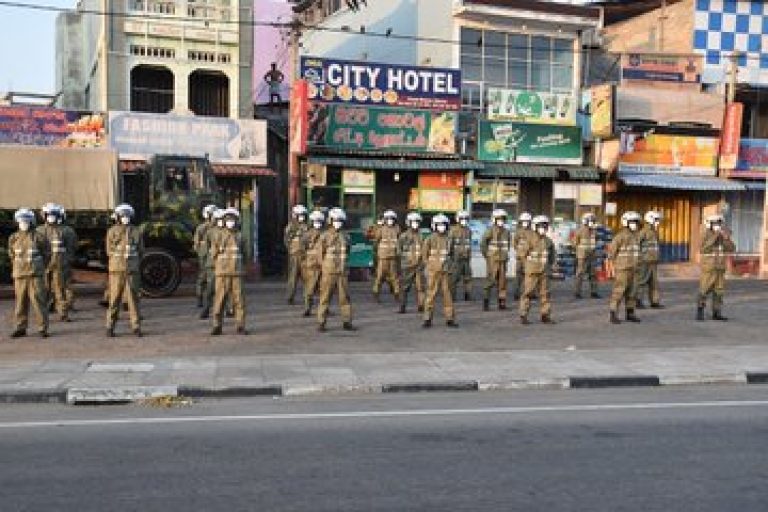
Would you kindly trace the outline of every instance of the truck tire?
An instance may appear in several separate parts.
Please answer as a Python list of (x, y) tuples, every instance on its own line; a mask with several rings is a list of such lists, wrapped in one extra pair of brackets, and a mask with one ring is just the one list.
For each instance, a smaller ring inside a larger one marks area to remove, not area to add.
[(181, 280), (181, 268), (180, 263), (174, 255), (165, 249), (161, 248), (149, 248), (145, 252), (140, 264), (141, 286), (142, 295), (152, 298), (158, 298), (170, 296), (175, 292), (179, 285)]

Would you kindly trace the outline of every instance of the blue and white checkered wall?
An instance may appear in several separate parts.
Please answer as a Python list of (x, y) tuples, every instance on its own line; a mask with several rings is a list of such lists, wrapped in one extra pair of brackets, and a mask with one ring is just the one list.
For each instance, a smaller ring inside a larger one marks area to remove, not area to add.
[(768, 86), (768, 0), (695, 0), (694, 39), (693, 44), (695, 52), (704, 55), (704, 68), (701, 79), (706, 83), (717, 83), (725, 80), (729, 65), (729, 57), (734, 52), (740, 52), (738, 81), (742, 82)]

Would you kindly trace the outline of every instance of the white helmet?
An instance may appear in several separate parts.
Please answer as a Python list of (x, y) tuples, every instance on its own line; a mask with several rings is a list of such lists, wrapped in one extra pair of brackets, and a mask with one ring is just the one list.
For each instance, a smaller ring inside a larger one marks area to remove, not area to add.
[(644, 219), (645, 223), (649, 224), (653, 224), (658, 221), (662, 220), (662, 214), (656, 211), (649, 211), (645, 213)]
[(232, 217), (238, 220), (240, 219), (240, 213), (236, 208), (230, 207), (226, 208), (223, 212), (223, 216), (226, 217)]
[(116, 217), (127, 217), (132, 218), (135, 216), (135, 212), (132, 206), (124, 203), (117, 206), (114, 211)]
[(60, 215), (61, 210), (60, 206), (54, 203), (50, 202), (41, 207), (41, 211), (43, 218), (49, 214), (56, 215)]
[(443, 224), (447, 225), (451, 224), (449, 218), (445, 215), (441, 213), (439, 214), (434, 216), (432, 220), (432, 225), (436, 226), (439, 224)]
[(65, 221), (67, 216), (66, 211), (66, 209), (61, 205), (57, 205), (59, 209), (60, 213), (59, 218), (59, 222)]
[(31, 224), (35, 224), (35, 214), (31, 209), (27, 208), (19, 208), (14, 214), (14, 220), (18, 223), (23, 222), (27, 222)]
[(722, 224), (724, 221), (723, 215), (716, 214), (715, 215), (711, 215), (706, 217), (704, 222), (707, 227), (710, 228), (715, 224)]
[(593, 213), (589, 212), (583, 215), (581, 221), (583, 225), (587, 225), (591, 222), (596, 221), (596, 217)]
[(308, 212), (307, 208), (304, 205), (298, 204), (292, 208), (292, 213), (294, 217), (297, 217), (301, 215), (306, 215)]
[(492, 213), (492, 219), (497, 219), (501, 218), (506, 219), (508, 216), (507, 212), (503, 209), (494, 209)]
[(457, 212), (455, 217), (456, 221), (457, 222), (458, 222), (463, 219), (470, 220), (470, 213), (464, 210), (461, 210)]
[(519, 222), (531, 222), (533, 219), (532, 215), (528, 212), (524, 212), (520, 214), (519, 218)]
[(220, 220), (224, 218), (225, 210), (217, 207), (213, 210), (212, 215), (213, 219), (218, 220)]
[(549, 226), (550, 222), (550, 220), (547, 216), (543, 215), (540, 215), (533, 218), (532, 223), (535, 227), (540, 225), (544, 225)]
[(202, 210), (202, 215), (203, 219), (208, 220), (212, 217), (213, 213), (217, 208), (218, 207), (212, 204), (210, 204), (205, 206)]
[(422, 216), (417, 212), (411, 212), (406, 215), (406, 220), (408, 223), (415, 222), (422, 222)]
[(329, 213), (329, 219), (332, 221), (337, 221), (346, 222), (347, 218), (346, 213), (340, 208), (333, 208)]
[(310, 222), (323, 222), (325, 221), (325, 217), (322, 211), (318, 210), (315, 210), (310, 213), (309, 218)]
[(624, 213), (621, 218), (621, 223), (623, 227), (628, 227), (630, 222), (635, 222), (640, 223), (641, 217), (637, 212), (633, 211), (629, 211)]
[(385, 219), (397, 219), (397, 213), (392, 210), (388, 210), (384, 212), (382, 216)]

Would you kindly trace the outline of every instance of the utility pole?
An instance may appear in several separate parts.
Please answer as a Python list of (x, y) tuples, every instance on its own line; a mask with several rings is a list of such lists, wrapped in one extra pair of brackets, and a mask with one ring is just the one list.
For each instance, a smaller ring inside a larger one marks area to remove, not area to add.
[(730, 104), (735, 102), (735, 95), (737, 83), (738, 75), (738, 63), (740, 55), (740, 52), (733, 52), (730, 56), (730, 67), (728, 84), (727, 99), (727, 103)]
[[(294, 17), (290, 25), (289, 44), (290, 77), (292, 85), (299, 76), (298, 69), (299, 67), (299, 48), (301, 32), (303, 26), (297, 14)], [(289, 208), (299, 203), (299, 191), (301, 183), (301, 178), (299, 156), (296, 152), (292, 151), (294, 141), (289, 139)], [(292, 137), (295, 136), (294, 130), (290, 130), (288, 134)], [(289, 111), (294, 106), (290, 105)]]

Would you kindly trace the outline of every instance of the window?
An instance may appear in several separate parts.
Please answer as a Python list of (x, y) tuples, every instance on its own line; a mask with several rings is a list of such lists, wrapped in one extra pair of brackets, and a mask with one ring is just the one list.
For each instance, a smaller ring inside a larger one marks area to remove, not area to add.
[(461, 33), (460, 65), (464, 83), (463, 106), (468, 109), (481, 110), (485, 103), (484, 98), (488, 87), (497, 87), (567, 93), (573, 91), (574, 67), (573, 39), (534, 35), (508, 33), (463, 27)]
[(130, 45), (130, 53), (135, 56), (150, 57), (169, 59), (175, 59), (175, 50), (170, 48), (166, 48), (152, 47), (140, 45)]
[(188, 59), (193, 61), (215, 63), (231, 63), (231, 54), (227, 53), (218, 53), (210, 51), (190, 50), (188, 53)]
[(334, 14), (342, 9), (342, 0), (325, 0), (324, 4), (325, 10), (325, 15), (328, 16)]

